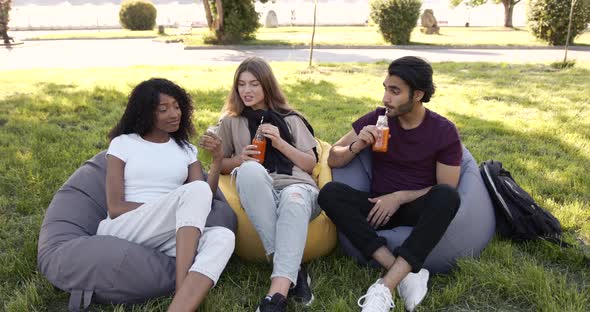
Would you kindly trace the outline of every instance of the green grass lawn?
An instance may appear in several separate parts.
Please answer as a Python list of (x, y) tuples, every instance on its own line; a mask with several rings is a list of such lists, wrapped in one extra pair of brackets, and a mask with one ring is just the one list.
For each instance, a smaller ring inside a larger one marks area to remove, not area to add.
[[(494, 47), (509, 46), (522, 46), (543, 47), (548, 45), (536, 39), (526, 28), (482, 27), (442, 27), (439, 35), (425, 35), (417, 28), (413, 31), (410, 44), (416, 45), (439, 46), (466, 46), (473, 47), (490, 46)], [(335, 27), (322, 26), (316, 29), (315, 43), (319, 46), (348, 46), (352, 47), (365, 46), (391, 46), (382, 39), (377, 27)], [(287, 46), (310, 45), (312, 27), (299, 27), (260, 28), (256, 35), (256, 39), (244, 42), (241, 44), (254, 45)], [(40, 36), (35, 39), (98, 38), (96, 39), (109, 38), (152, 37), (158, 36), (156, 31), (130, 31), (126, 30), (116, 31), (98, 31), (94, 33), (84, 32), (79, 32), (52, 34)], [(182, 39), (187, 46), (207, 46), (203, 41), (203, 35), (207, 33), (207, 28), (194, 28), (191, 35), (176, 36), (177, 29), (166, 29), (167, 36), (157, 37), (161, 41)], [(578, 45), (590, 45), (590, 31), (578, 37), (575, 42)]]
[[(521, 245), (495, 239), (478, 259), (463, 259), (452, 274), (431, 277), (430, 292), (418, 311), (587, 311), (590, 304), (590, 265), (583, 255), (590, 256), (590, 177), (587, 170), (590, 159), (590, 63), (580, 63), (573, 68), (558, 72), (547, 65), (492, 64), (482, 63), (439, 63), (434, 66), (438, 90), (428, 107), (446, 116), (457, 125), (464, 143), (479, 162), (490, 158), (502, 161), (516, 179), (538, 202), (561, 220), (568, 242), (577, 244), (578, 248), (561, 250), (557, 246), (540, 242)], [(19, 312), (26, 311), (65, 311), (67, 306), (68, 295), (50, 285), (36, 270), (36, 243), (44, 212), (55, 192), (84, 160), (107, 148), (107, 133), (122, 114), (128, 92), (139, 81), (155, 76), (170, 78), (189, 90), (197, 107), (195, 122), (200, 133), (215, 122), (229, 88), (235, 66), (183, 67), (136, 67), (120, 69), (44, 70), (3, 71), (0, 77), (0, 259), (0, 310)], [(351, 122), (380, 103), (386, 63), (321, 65), (308, 71), (303, 64), (274, 63), (273, 67), (291, 103), (305, 114), (314, 126), (318, 137), (332, 143), (350, 129)], [(359, 267), (337, 249), (332, 255), (310, 262), (316, 300), (308, 311), (358, 311), (356, 301), (381, 273), (377, 270)], [(245, 263), (233, 257), (218, 285), (207, 298), (201, 311), (253, 311), (269, 283), (270, 265)], [(93, 305), (92, 311), (164, 311), (171, 298), (161, 298), (130, 307)], [(302, 307), (290, 303), (290, 311), (305, 311)], [(396, 311), (403, 311), (403, 304), (397, 299)]]
[[(420, 28), (415, 28), (411, 36), (411, 45), (445, 46), (533, 46), (537, 47), (548, 46), (543, 42), (538, 40), (526, 29), (512, 29), (501, 27), (442, 27), (439, 35), (426, 35), (420, 32)], [(319, 46), (392, 46), (385, 42), (377, 27), (360, 27), (316, 27), (315, 43)], [(312, 27), (282, 27), (271, 29), (261, 27), (256, 35), (256, 40), (243, 42), (244, 44), (259, 45), (309, 45), (311, 40)], [(189, 46), (196, 46), (203, 45), (201, 36), (197, 35), (185, 38), (185, 44)], [(590, 33), (586, 33), (577, 39), (576, 44), (590, 44)]]

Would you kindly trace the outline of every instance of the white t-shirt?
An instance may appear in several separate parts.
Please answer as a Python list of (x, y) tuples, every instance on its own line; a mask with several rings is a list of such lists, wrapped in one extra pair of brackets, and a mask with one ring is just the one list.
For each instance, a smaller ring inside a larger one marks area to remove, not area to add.
[(124, 175), (124, 187), (125, 201), (147, 203), (178, 188), (185, 183), (188, 176), (188, 166), (197, 160), (197, 150), (194, 145), (189, 144), (191, 148), (179, 146), (172, 138), (167, 143), (156, 143), (145, 140), (136, 134), (125, 134), (112, 139), (106, 155), (112, 155), (125, 162)]

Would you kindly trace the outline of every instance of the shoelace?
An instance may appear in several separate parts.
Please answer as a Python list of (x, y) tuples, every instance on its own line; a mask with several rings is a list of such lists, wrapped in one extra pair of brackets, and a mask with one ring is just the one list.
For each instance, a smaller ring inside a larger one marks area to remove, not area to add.
[[(366, 307), (371, 308), (371, 311), (381, 312), (382, 311), (388, 311), (395, 307), (391, 298), (391, 294), (385, 286), (381, 285), (373, 285), (364, 296), (360, 297), (357, 303), (359, 307), (364, 308)], [(364, 302), (360, 302), (364, 300)]]

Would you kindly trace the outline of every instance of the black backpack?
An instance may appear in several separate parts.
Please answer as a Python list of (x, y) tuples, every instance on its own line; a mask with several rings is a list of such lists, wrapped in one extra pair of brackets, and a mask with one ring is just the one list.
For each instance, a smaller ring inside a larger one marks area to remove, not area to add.
[(491, 160), (483, 162), (480, 166), (480, 171), (487, 189), (492, 200), (495, 209), (496, 223), (496, 230), (501, 236), (518, 241), (543, 239), (562, 246), (570, 246), (561, 240), (562, 229), (559, 221), (550, 213), (537, 205), (533, 198), (517, 184), (511, 176), (510, 172), (502, 168), (502, 163), (498, 161)]

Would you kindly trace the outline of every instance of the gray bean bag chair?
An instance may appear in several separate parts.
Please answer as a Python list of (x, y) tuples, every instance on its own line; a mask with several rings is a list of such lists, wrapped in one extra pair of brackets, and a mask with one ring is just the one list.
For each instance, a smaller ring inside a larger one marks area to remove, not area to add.
[[(461, 204), (457, 213), (443, 237), (426, 259), (424, 266), (432, 273), (445, 273), (452, 269), (458, 258), (469, 256), (478, 256), (492, 238), (495, 232), (495, 218), (492, 204), (479, 171), (478, 165), (469, 151), (464, 146), (460, 178), (458, 189), (461, 199)], [(366, 150), (345, 167), (332, 169), (333, 181), (341, 182), (363, 191), (369, 191), (371, 175), (371, 162), (370, 151)], [(379, 236), (386, 238), (388, 247), (391, 251), (402, 244), (412, 231), (412, 227), (401, 226), (391, 229), (377, 231)], [(343, 234), (339, 232), (339, 240), (344, 252), (361, 263), (380, 267), (373, 259), (369, 263)]]
[[(175, 287), (175, 260), (155, 250), (111, 236), (95, 236), (99, 222), (107, 217), (107, 210), (105, 190), (106, 162), (104, 150), (82, 165), (56, 193), (47, 210), (40, 232), (37, 257), (38, 269), (54, 286), (71, 293), (69, 311), (78, 311), (82, 302), (84, 310), (93, 301), (99, 303), (138, 303), (150, 298), (171, 294)], [(235, 232), (237, 221), (236, 216), (225, 200), (222, 193), (218, 191), (214, 198), (211, 212), (207, 220), (207, 226), (223, 226)]]

